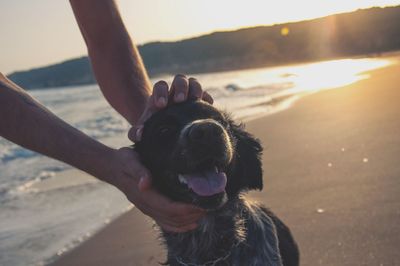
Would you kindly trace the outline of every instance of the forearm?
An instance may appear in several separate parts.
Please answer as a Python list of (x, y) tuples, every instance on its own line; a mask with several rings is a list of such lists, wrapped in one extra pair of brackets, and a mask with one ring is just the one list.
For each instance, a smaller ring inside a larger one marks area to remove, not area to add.
[(133, 44), (126, 30), (114, 1), (108, 0), (70, 0), (74, 13), (87, 46), (93, 69), (95, 75), (98, 83), (105, 97), (111, 105), (115, 109), (132, 124), (135, 124), (143, 111), (147, 100), (151, 92), (151, 88), (149, 80), (140, 56), (136, 48)]
[(101, 177), (106, 176), (107, 169), (98, 169), (102, 167), (108, 165), (106, 161), (107, 156), (113, 153), (111, 149), (87, 136), (58, 118), (16, 85), (0, 74), (0, 136), (5, 138), (21, 146), (59, 160), (71, 165), (97, 177)]

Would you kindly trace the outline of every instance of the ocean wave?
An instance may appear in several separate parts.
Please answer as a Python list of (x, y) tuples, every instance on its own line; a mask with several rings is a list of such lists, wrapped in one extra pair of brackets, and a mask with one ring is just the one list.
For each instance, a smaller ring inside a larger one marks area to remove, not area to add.
[[(63, 253), (84, 240), (86, 235), (96, 231), (124, 211), (129, 204), (124, 195), (111, 186), (99, 182), (64, 164), (19, 147), (0, 138), (0, 238), (8, 241), (0, 241), (0, 254), (7, 254), (7, 258), (0, 256), (0, 265), (6, 258), (14, 265), (30, 265), (36, 262), (46, 263), (48, 259)], [(358, 59), (356, 60), (338, 60), (293, 66), (212, 73), (196, 75), (202, 84), (215, 99), (215, 105), (232, 113), (235, 118), (246, 121), (287, 108), (303, 95), (323, 89), (343, 86), (367, 77), (359, 73), (387, 65), (387, 60)], [(95, 84), (90, 86), (32, 91), (33, 96), (65, 121), (92, 137), (109, 145), (117, 146), (126, 135), (130, 125), (109, 106)], [(333, 75), (332, 68), (341, 70)]]
[(6, 163), (16, 159), (27, 158), (29, 158), (34, 156), (37, 154), (34, 152), (15, 145), (13, 145), (13, 146), (1, 148), (2, 150), (0, 154), (0, 161), (1, 159), (2, 163)]
[(120, 134), (127, 132), (129, 128), (129, 124), (125, 120), (120, 117), (118, 117), (113, 113), (108, 110), (103, 110), (100, 112), (96, 112), (97, 116), (94, 118), (87, 119), (79, 122), (74, 125), (88, 135), (96, 139), (100, 139)]

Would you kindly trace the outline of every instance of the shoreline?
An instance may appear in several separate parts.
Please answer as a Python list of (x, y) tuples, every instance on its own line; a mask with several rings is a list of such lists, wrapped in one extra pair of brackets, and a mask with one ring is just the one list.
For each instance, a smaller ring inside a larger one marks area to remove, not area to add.
[[(252, 193), (253, 198), (265, 202), (285, 220), (293, 230), (302, 250), (302, 264), (307, 265), (357, 265), (364, 259), (368, 266), (370, 262), (389, 264), (399, 258), (393, 249), (400, 244), (400, 239), (392, 238), (372, 224), (362, 222), (365, 215), (372, 215), (362, 210), (366, 203), (376, 203), (365, 197), (366, 190), (371, 192), (376, 201), (380, 201), (371, 183), (377, 187), (374, 172), (390, 171), (399, 174), (400, 170), (392, 164), (388, 170), (377, 162), (375, 156), (382, 156), (386, 159), (380, 163), (394, 163), (400, 153), (391, 142), (400, 143), (399, 138), (392, 134), (400, 132), (398, 122), (392, 119), (400, 113), (393, 100), (400, 95), (393, 83), (399, 82), (398, 75), (400, 68), (399, 64), (368, 72), (372, 77), (341, 88), (323, 91), (301, 98), (290, 108), (278, 113), (264, 115), (247, 123), (247, 129), (261, 139), (267, 154), (263, 159), (264, 164), (266, 189), (262, 192)], [(84, 265), (123, 265), (134, 260), (137, 265), (154, 265), (156, 261), (164, 259), (156, 234), (151, 227), (147, 218), (135, 208), (127, 213), (123, 214), (88, 240), (55, 261), (52, 265), (73, 265), (78, 262)], [(383, 123), (386, 135), (382, 142), (386, 146), (388, 137), (392, 146), (388, 152), (380, 149), (384, 145), (369, 145), (364, 133), (369, 131), (368, 140), (376, 138), (381, 125), (369, 126), (370, 121)], [(359, 227), (364, 228), (373, 227), (380, 236), (372, 241), (359, 231)], [(389, 216), (397, 215), (389, 211), (400, 207), (398, 202), (388, 210), (375, 207), (373, 212)], [(398, 200), (393, 192), (398, 186), (391, 178), (389, 183), (394, 187), (384, 186), (389, 198)], [(371, 255), (362, 257), (359, 249), (360, 239), (364, 240)], [(343, 199), (351, 199), (350, 204), (353, 210), (335, 198), (337, 193)], [(385, 220), (385, 225), (389, 225), (393, 232), (399, 232), (400, 228)], [(397, 245), (389, 246), (382, 244), (388, 238)], [(297, 176), (307, 177), (308, 184), (304, 184)], [(359, 192), (358, 197), (352, 196), (351, 187)], [(355, 183), (352, 178), (358, 181), (368, 179), (369, 183)], [(388, 91), (377, 91), (379, 86), (386, 86)], [(310, 222), (316, 231), (305, 228)], [(351, 238), (356, 241), (355, 247), (351, 247)], [(320, 241), (330, 237), (336, 241)], [(387, 157), (381, 154), (386, 152), (392, 156)], [(341, 158), (349, 154), (353, 155), (345, 159)], [(339, 128), (344, 130), (333, 134)], [(380, 218), (375, 213), (372, 218)], [(387, 127), (395, 130), (387, 131)], [(344, 258), (349, 259), (343, 263)], [(312, 138), (321, 137), (316, 140)]]
[[(101, 229), (117, 216), (124, 213), (129, 203), (121, 193), (111, 186), (97, 182), (91, 177), (77, 171), (62, 171), (71, 167), (49, 163), (45, 158), (42, 163), (38, 163), (35, 177), (20, 185), (10, 192), (10, 203), (2, 207), (5, 225), (16, 224), (12, 229), (15, 235), (3, 245), (7, 253), (18, 250), (19, 256), (8, 255), (11, 260), (19, 260), (34, 261), (40, 264), (47, 262), (67, 252)], [(362, 79), (362, 72), (391, 64), (389, 59), (364, 59), (358, 60), (350, 59), (270, 69), (264, 69), (222, 74), (211, 74), (201, 77), (205, 85), (215, 93), (216, 106), (230, 114), (238, 121), (247, 122), (289, 108), (296, 100), (320, 90), (339, 87)], [(115, 148), (130, 145), (125, 136), (123, 127), (113, 115), (105, 113), (111, 110), (98, 93), (98, 89), (93, 87), (78, 87), (72, 90), (64, 90), (68, 99), (74, 99), (82, 109), (89, 107), (88, 119), (78, 119), (81, 129), (93, 133), (105, 144)], [(36, 96), (45, 101), (55, 98), (60, 90), (36, 92)], [(24, 220), (29, 210), (33, 212), (29, 219), (37, 226), (24, 230), (24, 224), (18, 222)], [(55, 111), (70, 110), (65, 103), (73, 102), (66, 100), (58, 107), (56, 102), (48, 101)], [(27, 245), (23, 249), (18, 246), (26, 242), (44, 245), (39, 253)], [(10, 217), (7, 212), (8, 206), (22, 206)], [(99, 104), (107, 111), (101, 115), (96, 114), (94, 108)], [(341, 66), (335, 76), (330, 75), (332, 68)], [(91, 104), (80, 102), (79, 97), (90, 99)], [(74, 121), (74, 116), (64, 116), (67, 121)], [(6, 167), (18, 167), (12, 160)], [(108, 121), (117, 127), (108, 128)], [(320, 71), (319, 77), (314, 75), (315, 71)], [(43, 263), (41, 258), (51, 258)], [(76, 198), (68, 202), (64, 201), (69, 198)], [(312, 81), (304, 85), (304, 80)], [(32, 237), (22, 236), (21, 232)], [(17, 146), (15, 151), (21, 150)], [(31, 160), (38, 159), (33, 156)]]
[[(218, 73), (231, 72), (262, 69), (267, 68), (273, 68), (291, 66), (301, 65), (321, 62), (328, 61), (346, 59), (353, 59), (370, 58), (375, 59), (379, 58), (399, 56), (400, 54), (400, 50), (392, 50), (390, 51), (378, 52), (374, 52), (365, 54), (351, 55), (347, 56), (343, 55), (339, 56), (335, 56), (314, 60), (302, 60), (295, 62), (284, 63), (276, 64), (262, 64), (250, 67), (245, 67), (229, 69), (223, 69), (211, 71), (207, 71), (193, 72), (187, 73), (187, 75), (199, 75), (211, 73)], [(25, 89), (28, 91), (35, 91), (57, 89), (66, 89), (78, 87), (83, 86), (97, 86), (97, 83), (81, 83), (77, 84), (72, 84), (53, 87), (47, 87), (33, 88)], [(151, 79), (158, 79), (166, 76), (170, 76), (176, 73), (166, 73), (162, 72), (151, 76)], [(8, 76), (16, 72), (21, 72), (19, 71), (14, 71), (5, 75)], [(29, 71), (31, 70), (22, 70), (22, 72)]]

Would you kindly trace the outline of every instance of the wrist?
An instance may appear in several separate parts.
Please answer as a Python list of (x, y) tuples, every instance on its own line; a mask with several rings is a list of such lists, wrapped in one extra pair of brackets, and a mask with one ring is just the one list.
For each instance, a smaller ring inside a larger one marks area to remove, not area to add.
[(127, 193), (126, 188), (130, 186), (125, 185), (127, 180), (124, 176), (124, 163), (120, 155), (120, 150), (107, 147), (97, 152), (96, 158), (90, 165), (91, 176), (92, 175), (98, 179), (114, 186), (126, 194)]
[(105, 182), (110, 183), (110, 178), (115, 174), (114, 165), (115, 157), (114, 155), (116, 150), (102, 144), (98, 142), (94, 142), (88, 147), (82, 149), (82, 154), (79, 156), (77, 156), (78, 160), (75, 166), (93, 176), (100, 180)]
[(139, 162), (132, 149), (128, 147), (124, 147), (119, 149), (110, 149), (104, 153), (104, 158), (106, 159), (106, 163), (104, 163), (104, 167), (98, 168), (101, 172), (98, 176), (99, 179), (110, 184), (114, 186), (120, 190), (126, 195), (130, 195), (134, 188), (138, 188), (139, 179), (143, 176), (139, 174), (144, 171), (139, 169), (142, 167)]

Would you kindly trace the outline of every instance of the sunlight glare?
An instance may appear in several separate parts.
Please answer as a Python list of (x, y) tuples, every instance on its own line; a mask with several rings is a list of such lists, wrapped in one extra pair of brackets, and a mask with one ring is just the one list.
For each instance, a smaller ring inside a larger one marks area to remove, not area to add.
[(288, 27), (283, 27), (281, 30), (281, 35), (283, 36), (287, 36), (289, 33), (290, 32)]
[(322, 62), (307, 64), (306, 65), (293, 67), (291, 73), (293, 74), (292, 81), (294, 85), (293, 92), (312, 92), (324, 89), (328, 89), (342, 87), (364, 79), (368, 78), (370, 74), (364, 74), (365, 72), (387, 66), (391, 64), (391, 60), (367, 59), (342, 59), (338, 60), (334, 60)]

